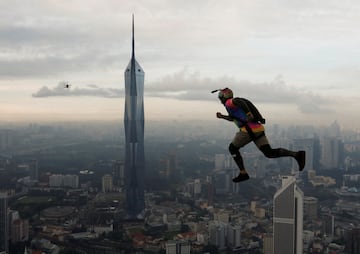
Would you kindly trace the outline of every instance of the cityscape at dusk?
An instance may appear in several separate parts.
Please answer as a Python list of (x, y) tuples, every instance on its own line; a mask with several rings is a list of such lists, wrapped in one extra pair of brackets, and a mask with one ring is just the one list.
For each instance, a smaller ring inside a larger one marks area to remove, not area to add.
[[(300, 2), (248, 0), (223, 2), (202, 0), (194, 2), (151, 0), (140, 3), (122, 1), (6, 1), (0, 2), (0, 89), (1, 93), (0, 153), (0, 254), (96, 254), (100, 253), (197, 254), (360, 254), (360, 123), (358, 119), (360, 67), (357, 47), (360, 37), (356, 32), (359, 19), (360, 4), (355, 1)], [(262, 116), (253, 108), (251, 103), (238, 97), (250, 99), (260, 111)]]

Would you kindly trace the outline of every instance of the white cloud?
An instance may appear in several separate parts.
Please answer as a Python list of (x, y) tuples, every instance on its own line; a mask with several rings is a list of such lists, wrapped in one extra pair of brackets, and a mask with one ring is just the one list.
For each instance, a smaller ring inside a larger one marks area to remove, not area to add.
[(122, 93), (120, 89), (108, 88), (100, 88), (95, 85), (89, 85), (85, 88), (81, 88), (70, 86), (71, 87), (66, 87), (67, 82), (60, 82), (57, 86), (53, 88), (49, 88), (45, 86), (41, 88), (31, 96), (39, 98), (48, 97), (58, 97), (81, 96), (91, 96), (109, 98), (119, 98)]

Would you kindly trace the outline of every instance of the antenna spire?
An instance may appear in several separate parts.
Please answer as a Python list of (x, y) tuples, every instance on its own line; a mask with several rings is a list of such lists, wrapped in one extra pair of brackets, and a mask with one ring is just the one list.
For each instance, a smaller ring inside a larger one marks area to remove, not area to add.
[(135, 48), (134, 33), (134, 14), (132, 14), (132, 58), (136, 57), (135, 56)]

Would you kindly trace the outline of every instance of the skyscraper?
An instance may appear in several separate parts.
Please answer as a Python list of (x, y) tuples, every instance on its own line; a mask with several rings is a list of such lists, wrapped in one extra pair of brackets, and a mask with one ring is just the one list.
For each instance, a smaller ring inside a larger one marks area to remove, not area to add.
[(282, 182), (282, 186), (274, 195), (274, 215), (273, 221), (274, 253), (279, 254), (303, 254), (303, 239), (302, 235), (303, 229), (303, 192), (299, 188), (296, 183), (295, 177), (290, 176), (288, 177), (283, 177)]
[(8, 197), (7, 193), (0, 193), (0, 252), (3, 251), (8, 252), (8, 248), (9, 248), (8, 244), (9, 236), (9, 225), (8, 206)]
[(144, 143), (144, 104), (143, 100), (144, 86), (144, 71), (136, 60), (135, 55), (134, 30), (134, 15), (132, 21), (132, 54), (130, 62), (127, 67), (124, 74), (125, 78), (125, 112), (124, 116), (125, 138), (125, 161), (124, 165), (125, 169), (125, 182), (127, 214), (130, 218), (138, 218), (145, 206), (144, 195), (144, 172), (145, 168)]
[[(320, 154), (316, 154), (316, 144), (318, 141), (314, 138), (306, 138), (304, 139), (294, 139), (293, 142), (292, 146), (292, 150), (305, 150), (306, 152), (306, 161), (304, 169), (304, 171), (313, 170), (318, 168), (315, 167), (319, 164), (316, 161)], [(296, 161), (297, 160), (293, 160), (293, 171), (296, 172), (298, 171), (298, 165)]]

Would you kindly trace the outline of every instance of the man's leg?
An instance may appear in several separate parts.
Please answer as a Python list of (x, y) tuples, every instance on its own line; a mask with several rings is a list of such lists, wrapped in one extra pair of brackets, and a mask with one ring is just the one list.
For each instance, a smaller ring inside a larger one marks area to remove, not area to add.
[(270, 158), (289, 157), (293, 157), (297, 162), (299, 166), (299, 171), (302, 171), (305, 165), (305, 151), (300, 151), (296, 152), (281, 148), (272, 149), (270, 145), (268, 144), (264, 144), (266, 145), (261, 145), (259, 148), (263, 153), (266, 157)]
[(240, 171), (239, 175), (237, 177), (233, 178), (233, 182), (237, 182), (244, 181), (249, 179), (249, 175), (245, 169), (243, 159), (240, 153), (240, 148), (252, 141), (251, 140), (248, 134), (243, 132), (238, 132), (235, 136), (232, 142), (229, 146), (229, 151), (238, 167)]

